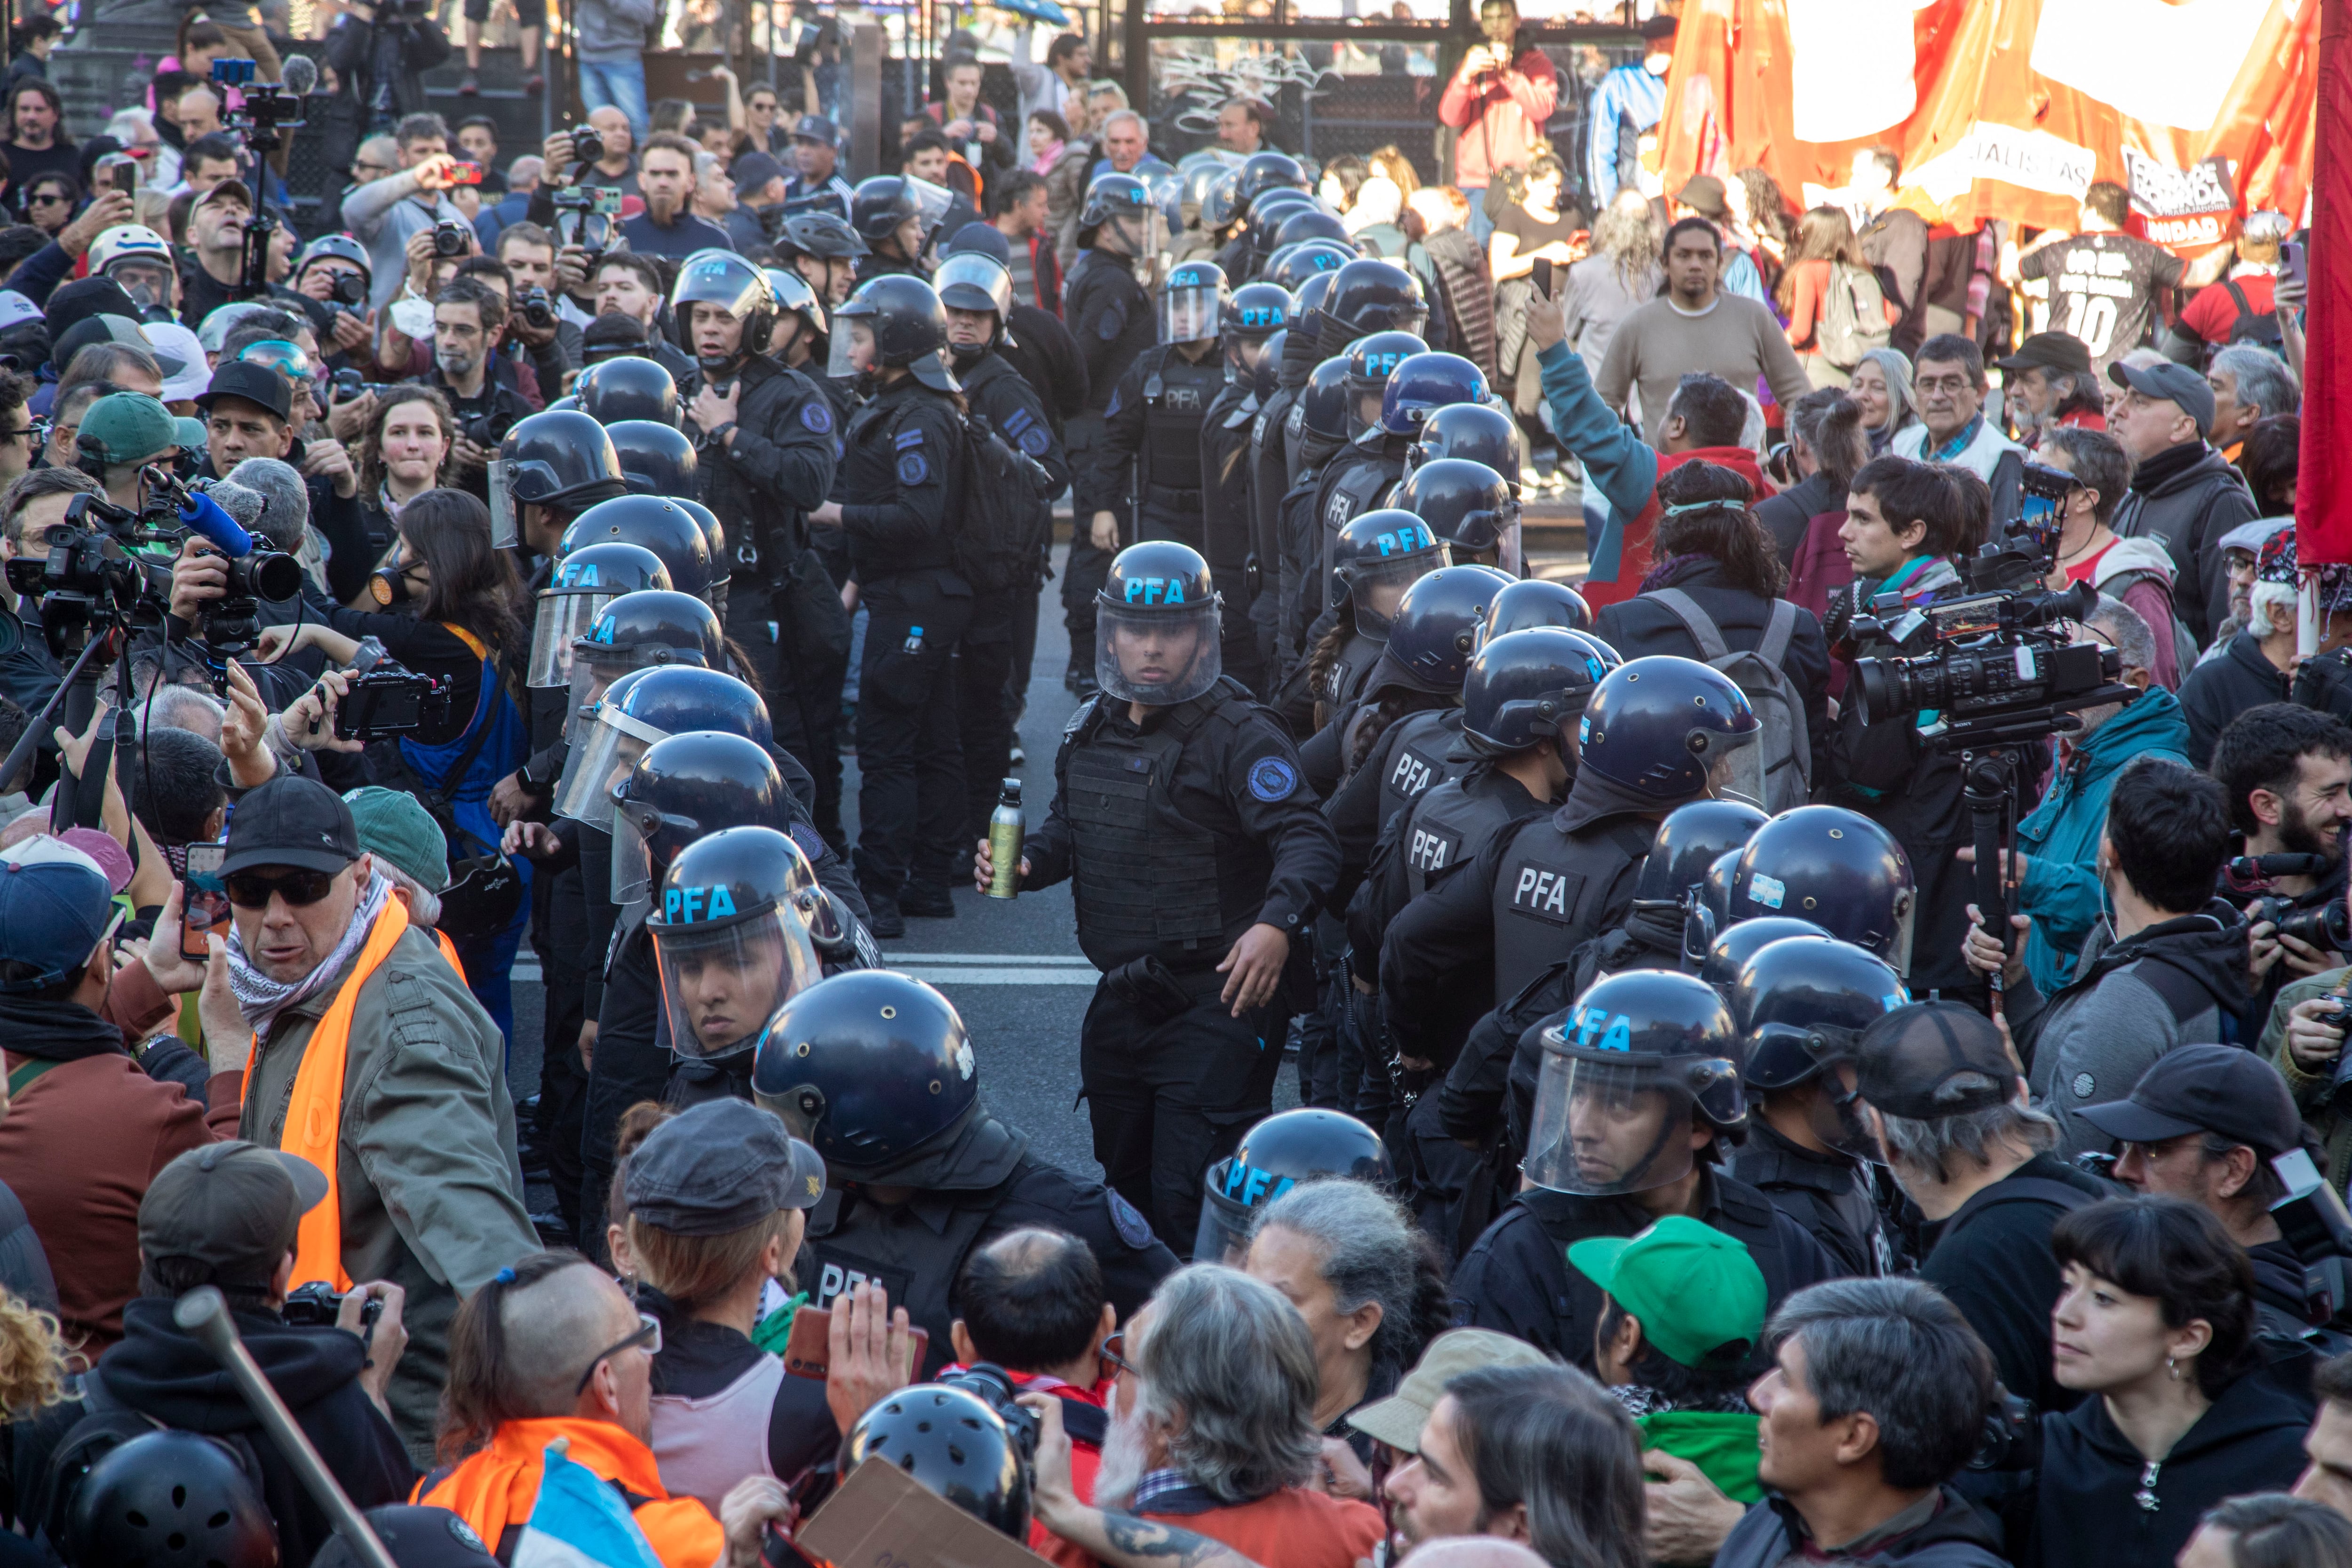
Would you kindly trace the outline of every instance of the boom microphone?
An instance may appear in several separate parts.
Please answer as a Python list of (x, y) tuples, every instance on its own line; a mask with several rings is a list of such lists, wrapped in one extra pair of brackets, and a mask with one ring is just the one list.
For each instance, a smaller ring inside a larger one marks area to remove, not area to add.
[(309, 57), (297, 54), (285, 60), (282, 72), (282, 85), (287, 91), (299, 96), (308, 96), (316, 90), (320, 79), (317, 63)]

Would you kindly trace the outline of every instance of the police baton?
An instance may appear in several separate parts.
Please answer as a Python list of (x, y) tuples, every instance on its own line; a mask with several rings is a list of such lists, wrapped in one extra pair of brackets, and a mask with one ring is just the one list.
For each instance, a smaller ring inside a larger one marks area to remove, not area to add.
[(174, 1304), (175, 1325), (199, 1341), (232, 1376), (251, 1410), (293, 1467), (313, 1499), (366, 1568), (399, 1568), (394, 1559), (340, 1486), (240, 1339), (222, 1292), (209, 1284), (186, 1293)]

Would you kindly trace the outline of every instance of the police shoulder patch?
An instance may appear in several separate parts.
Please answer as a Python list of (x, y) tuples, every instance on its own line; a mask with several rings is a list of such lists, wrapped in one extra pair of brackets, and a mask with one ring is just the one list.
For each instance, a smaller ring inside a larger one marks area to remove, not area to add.
[(804, 404), (801, 412), (801, 421), (807, 429), (815, 434), (828, 434), (833, 429), (833, 419), (830, 410), (820, 398)]
[(1156, 1238), (1146, 1217), (1136, 1207), (1115, 1190), (1106, 1189), (1107, 1205), (1114, 1229), (1122, 1242), (1131, 1248), (1140, 1250), (1151, 1247)]
[(1077, 705), (1066, 723), (1063, 733), (1066, 738), (1075, 736), (1080, 729), (1096, 710), (1099, 700), (1099, 697), (1090, 697)]
[(898, 433), (894, 440), (894, 447), (901, 451), (922, 445), (925, 432), (919, 425)]
[(1042, 427), (1033, 425), (1019, 434), (1018, 443), (1022, 450), (1034, 458), (1041, 458), (1047, 450), (1049, 443), (1048, 434)]
[(1249, 773), (1247, 783), (1250, 793), (1262, 802), (1274, 803), (1288, 798), (1297, 786), (1297, 770), (1284, 758), (1269, 755), (1254, 763)]
[(1125, 328), (1127, 311), (1123, 301), (1114, 299), (1107, 306), (1098, 321), (1097, 334), (1105, 341), (1115, 340)]
[(925, 483), (929, 477), (929, 469), (922, 454), (916, 451), (906, 451), (898, 458), (896, 471), (900, 483), (911, 486)]

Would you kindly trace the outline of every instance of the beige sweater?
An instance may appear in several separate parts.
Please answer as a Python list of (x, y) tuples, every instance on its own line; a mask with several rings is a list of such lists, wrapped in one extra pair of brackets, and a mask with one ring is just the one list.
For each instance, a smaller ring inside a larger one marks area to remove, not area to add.
[(1698, 371), (1715, 374), (1740, 391), (1755, 396), (1759, 377), (1768, 381), (1774, 399), (1784, 408), (1812, 388), (1803, 366), (1788, 344), (1780, 324), (1764, 305), (1742, 296), (1719, 293), (1714, 305), (1696, 317), (1684, 312), (1667, 296), (1652, 299), (1633, 310), (1617, 327), (1594, 382), (1597, 393), (1611, 408), (1625, 413), (1629, 391), (1637, 390), (1645, 440), (1659, 446), (1669, 402), (1682, 375)]

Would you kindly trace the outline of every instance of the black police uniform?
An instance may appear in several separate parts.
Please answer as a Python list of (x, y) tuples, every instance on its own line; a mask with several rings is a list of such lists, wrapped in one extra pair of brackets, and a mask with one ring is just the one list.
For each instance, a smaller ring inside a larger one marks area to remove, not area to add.
[(1289, 384), (1290, 362), (1286, 356), (1282, 382), (1252, 416), (1244, 461), (1251, 550), (1260, 580), (1250, 602), (1250, 614), (1269, 687), (1279, 683), (1290, 662), (1279, 641), (1283, 576), (1278, 522), (1280, 504), (1287, 486), (1286, 423), (1296, 400), (1296, 388)]
[[(1012, 686), (1024, 629), (1034, 645), (1035, 607), (1044, 566), (1039, 576), (1025, 581), (1008, 595), (975, 596), (971, 621), (956, 655), (957, 705), (965, 764), (965, 841), (982, 834), (1007, 771), (1014, 732)], [(1050, 416), (1032, 385), (1010, 362), (992, 350), (957, 372), (971, 409), (1007, 443), (1045, 468), (1053, 495), (1068, 486), (1071, 473)], [(1041, 499), (1035, 504), (1043, 512), (1036, 537), (1050, 539), (1050, 500)]]
[[(1089, 396), (1084, 412), (1066, 420), (1063, 440), (1074, 479), (1074, 533), (1061, 587), (1071, 648), (1071, 668), (1091, 682), (1095, 638), (1094, 601), (1107, 578), (1113, 550), (1098, 550), (1090, 541), (1092, 486), (1097, 450), (1103, 443), (1106, 412), (1117, 385), (1137, 356), (1154, 344), (1158, 336), (1150, 296), (1135, 277), (1131, 259), (1116, 252), (1091, 246), (1081, 252), (1065, 281), (1064, 317), (1085, 363)], [(1116, 490), (1101, 509), (1119, 511)]]
[(1227, 614), (1220, 624), (1223, 669), (1262, 700), (1272, 691), (1256, 626), (1255, 609), (1260, 584), (1255, 566), (1250, 485), (1251, 437), (1259, 407), (1255, 389), (1244, 383), (1222, 385), (1202, 419), (1199, 464), (1202, 497), (1202, 551), (1227, 598)]
[(946, 395), (931, 390), (910, 374), (874, 397), (851, 423), (843, 468), (843, 521), (867, 621), (855, 735), (861, 773), (859, 840), (854, 858), (861, 884), (894, 900), (910, 879), (944, 888), (951, 879), (953, 858), (962, 846), (964, 787), (950, 658), (973, 616), (972, 589), (952, 566), (958, 487), (967, 470), (961, 418)]
[(872, 1179), (872, 1184), (916, 1189), (904, 1203), (882, 1204), (869, 1194), (866, 1183), (842, 1173), (809, 1215), (805, 1238), (793, 1272), (814, 1305), (831, 1309), (842, 1292), (867, 1280), (883, 1285), (893, 1306), (905, 1306), (913, 1324), (929, 1331), (929, 1345), (917, 1376), (929, 1378), (955, 1355), (949, 1331), (958, 1315), (950, 1294), (973, 1247), (1025, 1226), (1053, 1228), (1078, 1237), (1094, 1253), (1102, 1274), (1105, 1296), (1127, 1321), (1178, 1263), (1139, 1211), (1117, 1190), (1042, 1162), (1028, 1152), (1028, 1136), (977, 1108), (936, 1154)]
[(1318, 580), (1318, 593), (1328, 591), (1328, 574), (1338, 533), (1354, 516), (1381, 508), (1388, 495), (1402, 479), (1406, 455), (1413, 437), (1393, 435), (1375, 424), (1360, 434), (1323, 466), (1316, 505), (1324, 576)]
[[(1566, 1260), (1568, 1246), (1591, 1237), (1633, 1237), (1657, 1218), (1633, 1195), (1587, 1197), (1533, 1188), (1523, 1192), (1473, 1246), (1453, 1272), (1454, 1324), (1494, 1329), (1535, 1345), (1589, 1372), (1593, 1369), (1594, 1334), (1601, 1313), (1602, 1291)], [(1841, 1271), (1812, 1237), (1755, 1189), (1713, 1167), (1702, 1167), (1692, 1206), (1695, 1217), (1745, 1244), (1766, 1281), (1768, 1311), (1797, 1290), (1838, 1276)]]
[(1766, 1194), (1771, 1203), (1822, 1246), (1841, 1275), (1874, 1277), (1895, 1273), (1902, 1254), (1862, 1163), (1850, 1156), (1811, 1150), (1789, 1139), (1753, 1114), (1743, 1144), (1732, 1152), (1729, 1168), (1735, 1176)]
[(1269, 1106), (1288, 1013), (1282, 995), (1236, 1019), (1218, 999), (1226, 980), (1214, 968), (1252, 925), (1269, 924), (1292, 939), (1286, 983), (1303, 975), (1308, 960), (1303, 940), (1337, 870), (1337, 845), (1300, 778), (1297, 754), (1277, 720), (1223, 677), (1202, 698), (1146, 711), (1139, 726), (1124, 705), (1097, 696), (1072, 716), (1055, 763), (1056, 791), (1047, 819), (1024, 842), (1028, 889), (1073, 879), (1081, 949), (1106, 974), (1089, 1005), (1081, 1036), (1081, 1073), (1097, 1152), (1110, 1184), (1154, 1217), (1154, 1229), (1186, 1247), (1196, 1232), (1203, 1173)]
[(805, 514), (824, 503), (833, 487), (844, 446), (834, 403), (810, 378), (761, 354), (748, 354), (730, 371), (714, 377), (698, 366), (679, 387), (681, 405), (689, 405), (706, 384), (734, 383), (739, 396), (731, 439), (701, 430), (688, 415), (683, 427), (698, 447), (697, 499), (723, 521), (732, 560), (714, 564), (714, 573), (730, 576), (726, 627), (730, 639), (752, 653), (778, 743), (801, 762), (817, 782), (816, 823), (833, 837), (840, 834), (837, 721), (850, 638), (848, 619), (828, 573), (813, 548)]
[(1205, 553), (1201, 437), (1208, 410), (1223, 388), (1223, 366), (1212, 341), (1201, 359), (1192, 361), (1175, 345), (1157, 344), (1139, 354), (1118, 380), (1105, 412), (1104, 441), (1096, 451), (1088, 498), (1093, 509), (1113, 510), (1119, 518), (1123, 535), (1133, 540), (1170, 539)]

